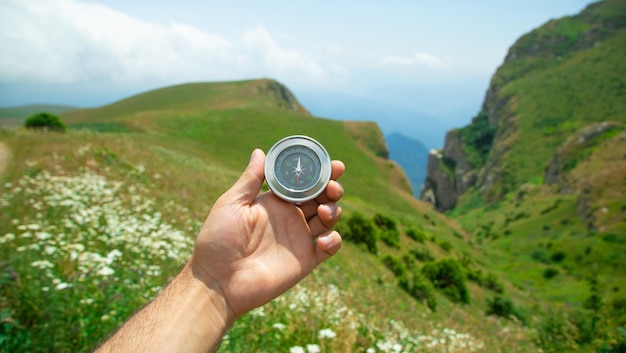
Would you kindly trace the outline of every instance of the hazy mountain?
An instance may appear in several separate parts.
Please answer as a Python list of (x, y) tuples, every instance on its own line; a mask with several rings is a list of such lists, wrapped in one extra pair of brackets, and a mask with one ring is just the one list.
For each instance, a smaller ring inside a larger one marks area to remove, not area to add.
[(418, 198), (420, 194), (422, 185), (424, 183), (428, 158), (428, 150), (423, 143), (399, 133), (393, 133), (385, 136), (389, 152), (389, 158), (399, 164), (404, 170), (410, 181), (413, 194)]

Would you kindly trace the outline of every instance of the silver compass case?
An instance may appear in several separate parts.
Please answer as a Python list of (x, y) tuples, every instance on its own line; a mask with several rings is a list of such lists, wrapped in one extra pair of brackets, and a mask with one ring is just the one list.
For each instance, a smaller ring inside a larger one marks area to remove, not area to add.
[(330, 180), (332, 169), (330, 156), (324, 147), (317, 141), (310, 137), (302, 135), (294, 135), (282, 139), (269, 149), (266, 158), (264, 168), (266, 182), (271, 190), (279, 197), (284, 200), (298, 204), (314, 199), (322, 193)]

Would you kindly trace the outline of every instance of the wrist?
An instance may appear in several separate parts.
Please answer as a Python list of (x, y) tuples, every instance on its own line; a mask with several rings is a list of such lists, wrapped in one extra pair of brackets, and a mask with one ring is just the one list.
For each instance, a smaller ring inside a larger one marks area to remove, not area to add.
[(205, 272), (198, 266), (194, 266), (194, 258), (193, 256), (183, 270), (186, 277), (201, 295), (209, 314), (212, 320), (216, 325), (220, 324), (224, 326), (226, 330), (230, 328), (234, 322), (238, 317), (230, 305), (221, 283)]

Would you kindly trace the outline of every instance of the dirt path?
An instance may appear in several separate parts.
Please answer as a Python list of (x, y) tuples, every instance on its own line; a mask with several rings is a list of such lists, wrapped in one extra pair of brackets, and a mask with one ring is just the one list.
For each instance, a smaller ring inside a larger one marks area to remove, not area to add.
[(0, 176), (5, 172), (6, 166), (8, 162), (10, 150), (9, 149), (4, 143), (0, 142)]

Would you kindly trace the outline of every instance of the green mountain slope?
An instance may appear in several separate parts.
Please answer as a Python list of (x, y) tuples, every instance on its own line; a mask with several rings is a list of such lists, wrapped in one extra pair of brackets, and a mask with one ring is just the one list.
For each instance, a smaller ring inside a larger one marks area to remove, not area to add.
[[(560, 340), (572, 343), (557, 347), (544, 344), (545, 350), (564, 351), (601, 349), (592, 342), (600, 335), (623, 343), (625, 338), (616, 331), (604, 331), (595, 326), (602, 319), (622, 328), (626, 321), (623, 307), (626, 278), (626, 165), (624, 155), (626, 129), (626, 2), (619, 0), (593, 2), (578, 15), (551, 21), (523, 36), (511, 47), (505, 60), (493, 77), (482, 108), (469, 125), (448, 132), (443, 150), (430, 154), (426, 189), (422, 196), (460, 222), (470, 235), (472, 243), (492, 259), (494, 268), (504, 273), (518, 287), (538, 297), (547, 299), (560, 309), (546, 315), (571, 328), (568, 334), (562, 330)], [(568, 314), (557, 320), (554, 315), (558, 311)], [(580, 319), (585, 315), (594, 315), (594, 319)]]
[[(1, 349), (9, 351), (86, 351), (154, 295), (183, 262), (201, 223), (215, 199), (233, 183), (244, 168), (254, 147), (267, 150), (274, 142), (289, 134), (308, 134), (324, 144), (333, 158), (345, 161), (348, 171), (341, 180), (346, 193), (341, 203), (346, 215), (338, 226), (347, 239), (344, 250), (281, 300), (241, 319), (222, 346), (223, 351), (258, 350), (283, 350), (308, 344), (325, 345), (327, 351), (352, 351), (397, 344), (418, 352), (434, 341), (439, 348), (461, 350), (468, 345), (513, 351), (534, 350), (533, 331), (502, 318), (486, 318), (487, 300), (502, 290), (522, 311), (531, 306), (523, 293), (490, 269), (489, 260), (469, 244), (464, 233), (454, 222), (412, 197), (409, 183), (401, 169), (389, 159), (382, 134), (375, 123), (334, 121), (311, 117), (282, 85), (270, 80), (251, 81), (181, 85), (152, 91), (101, 108), (72, 111), (60, 116), (70, 127), (66, 134), (0, 130), (0, 140), (10, 156), (2, 179), (0, 251), (6, 261), (1, 264), (0, 312), (3, 316)], [(467, 304), (455, 303), (453, 288), (432, 287), (448, 264)], [(376, 254), (372, 254), (359, 240), (363, 235), (375, 240)], [(338, 339), (327, 341), (317, 333), (328, 328)], [(329, 316), (330, 305), (316, 306), (318, 302), (330, 304), (342, 317)], [(503, 343), (494, 338), (493, 331), (511, 339)], [(274, 322), (284, 324), (284, 335), (275, 329)], [(257, 335), (271, 330), (276, 335)]]

